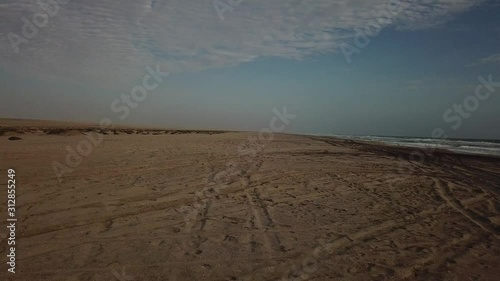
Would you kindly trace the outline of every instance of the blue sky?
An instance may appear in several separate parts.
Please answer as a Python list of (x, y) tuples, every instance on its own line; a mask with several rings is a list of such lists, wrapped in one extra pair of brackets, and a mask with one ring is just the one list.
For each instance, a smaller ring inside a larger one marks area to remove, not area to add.
[[(0, 3), (2, 22), (0, 81), (1, 91), (0, 117), (90, 121), (96, 122), (105, 117), (119, 123), (185, 128), (208, 128), (258, 130), (267, 126), (275, 108), (286, 107), (298, 117), (287, 127), (287, 131), (295, 133), (430, 136), (434, 128), (443, 128), (450, 137), (500, 139), (500, 105), (500, 87), (455, 129), (442, 118), (446, 111), (475, 93), (479, 76), (492, 76), (494, 81), (500, 81), (500, 2), (473, 0), (467, 1), (431, 0), (400, 2), (405, 7), (390, 18), (392, 23), (381, 26), (381, 31), (348, 62), (342, 51), (342, 44), (356, 46), (355, 39), (370, 21), (378, 20), (374, 13), (387, 10), (388, 0), (361, 1), (257, 1), (245, 0), (224, 13), (222, 21), (212, 1), (118, 1), (94, 1), (61, 3), (58, 10), (31, 39), (23, 35), (23, 17), (33, 21), (33, 15), (41, 11), (36, 1), (23, 0)], [(122, 121), (109, 105), (122, 94), (141, 84), (147, 65), (154, 67), (158, 64), (171, 74)], [(11, 33), (29, 40), (18, 45), (18, 54), (13, 46)]]

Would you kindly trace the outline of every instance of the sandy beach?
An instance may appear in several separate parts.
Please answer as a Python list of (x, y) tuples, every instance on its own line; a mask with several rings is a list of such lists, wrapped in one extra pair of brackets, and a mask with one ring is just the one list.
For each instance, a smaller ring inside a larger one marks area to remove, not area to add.
[[(331, 138), (278, 134), (253, 154), (242, 155), (242, 148), (255, 133), (211, 131), (192, 131), (124, 128), (106, 131), (87, 124), (45, 123), (3, 119), (0, 123), (0, 170), (5, 188), (8, 168), (16, 172), (17, 241), (16, 248), (16, 275), (0, 270), (0, 280), (59, 280), (82, 281), (139, 280), (363, 280), (498, 280), (500, 257), (500, 158), (463, 155), (438, 150), (421, 161), (411, 161), (412, 149)], [(103, 139), (72, 168), (67, 165), (68, 147), (77, 152), (78, 144), (93, 134)], [(8, 234), (4, 230), (0, 234), (0, 253), (5, 268)], [(6, 217), (7, 198), (5, 192), (0, 204), (1, 217)], [(54, 161), (68, 168), (58, 176), (54, 166)]]

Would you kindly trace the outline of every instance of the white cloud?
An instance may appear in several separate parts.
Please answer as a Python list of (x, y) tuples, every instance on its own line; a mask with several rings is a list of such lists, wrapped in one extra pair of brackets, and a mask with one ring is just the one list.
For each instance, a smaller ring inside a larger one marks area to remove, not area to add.
[[(385, 8), (389, 0), (314, 0), (245, 0), (231, 12), (226, 12), (224, 22), (219, 19), (211, 1), (161, 0), (107, 0), (72, 1), (62, 6), (56, 16), (50, 17), (47, 26), (40, 28), (38, 34), (27, 43), (19, 46), (20, 52), (16, 55), (7, 37), (10, 31), (22, 36), (22, 17), (32, 19), (34, 13), (40, 10), (36, 1), (24, 0), (4, 0), (0, 12), (0, 30), (3, 38), (0, 42), (1, 58), (4, 68), (22, 74), (34, 73), (40, 76), (90, 77), (103, 80), (115, 80), (142, 72), (144, 66), (162, 62), (163, 68), (172, 72), (193, 71), (214, 67), (234, 65), (264, 56), (300, 58), (310, 55), (338, 51), (339, 44), (353, 37), (355, 28), (363, 28), (369, 21), (374, 19), (374, 13)], [(409, 1), (406, 9), (393, 20), (392, 27), (398, 29), (420, 29), (438, 25), (482, 2), (482, 0), (431, 0)]]
[(479, 59), (476, 61), (468, 65), (465, 66), (467, 67), (473, 67), (482, 65), (487, 64), (500, 64), (500, 54), (493, 54), (489, 56), (488, 57)]

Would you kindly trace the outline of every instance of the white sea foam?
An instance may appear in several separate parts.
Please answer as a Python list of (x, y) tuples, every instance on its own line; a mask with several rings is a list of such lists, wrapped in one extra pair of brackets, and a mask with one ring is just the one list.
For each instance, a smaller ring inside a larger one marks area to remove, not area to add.
[(500, 141), (486, 140), (464, 140), (452, 139), (454, 140), (444, 139), (418, 138), (396, 137), (365, 136), (357, 136), (335, 135), (337, 137), (348, 139), (367, 141), (376, 141), (391, 145), (424, 148), (436, 148), (445, 149), (456, 152), (472, 154), (499, 155), (500, 157)]

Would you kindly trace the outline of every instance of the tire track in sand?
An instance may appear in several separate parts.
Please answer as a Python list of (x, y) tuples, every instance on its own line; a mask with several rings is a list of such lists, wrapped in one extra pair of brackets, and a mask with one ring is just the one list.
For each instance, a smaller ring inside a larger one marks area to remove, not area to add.
[(500, 228), (492, 223), (490, 219), (479, 215), (464, 206), (461, 201), (454, 197), (448, 184), (437, 178), (433, 178), (435, 187), (438, 194), (447, 204), (465, 217), (473, 223), (480, 227), (485, 231), (492, 234), (495, 238), (500, 238)]

